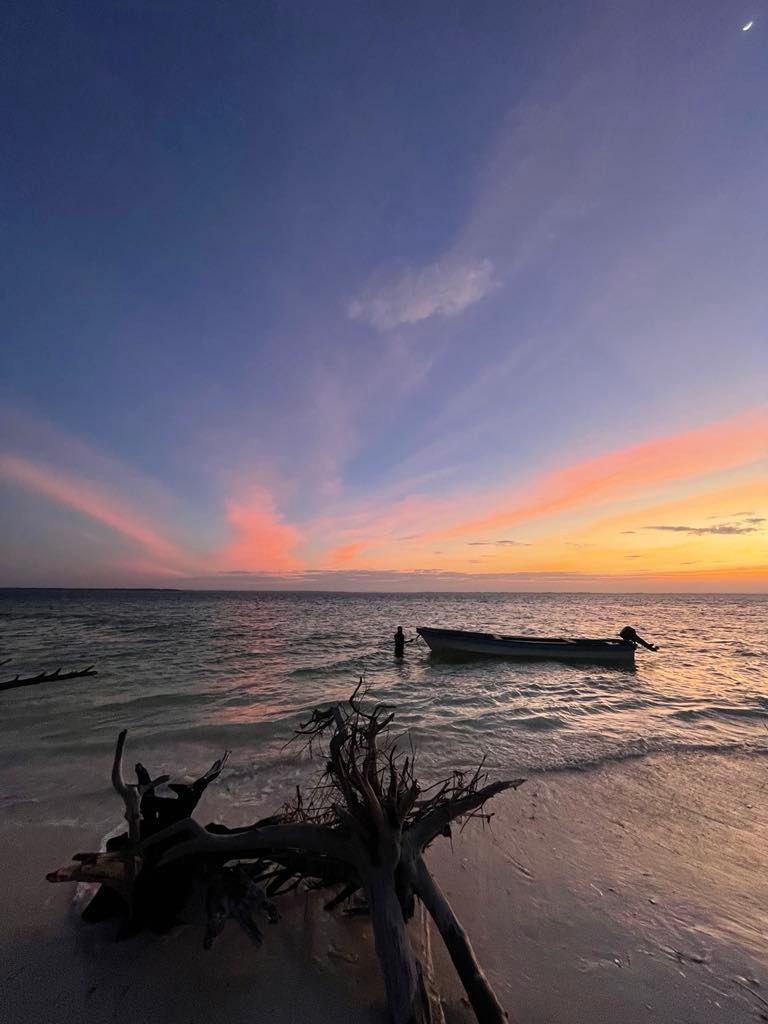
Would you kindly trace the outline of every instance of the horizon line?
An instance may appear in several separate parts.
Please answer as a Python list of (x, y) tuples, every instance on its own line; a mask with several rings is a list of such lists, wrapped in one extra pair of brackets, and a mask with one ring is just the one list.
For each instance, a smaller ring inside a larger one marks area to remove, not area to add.
[(21, 591), (132, 592), (171, 593), (194, 594), (201, 593), (232, 594), (304, 594), (395, 595), (411, 596), (416, 595), (459, 594), (473, 596), (486, 594), (505, 595), (567, 596), (572, 595), (619, 596), (633, 596), (640, 595), (669, 597), (674, 596), (735, 596), (768, 597), (768, 591), (751, 591), (747, 590), (719, 591), (619, 590), (614, 591), (592, 590), (450, 590), (443, 589), (425, 590), (365, 590), (314, 588), (307, 587), (299, 589), (283, 588), (263, 588), (251, 587), (242, 589), (197, 587), (191, 588), (100, 586), (0, 586), (0, 593)]

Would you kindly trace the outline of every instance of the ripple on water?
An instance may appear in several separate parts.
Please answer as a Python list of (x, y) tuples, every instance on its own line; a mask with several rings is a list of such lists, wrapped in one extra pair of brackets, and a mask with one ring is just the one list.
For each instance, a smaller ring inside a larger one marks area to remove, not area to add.
[[(572, 765), (655, 749), (675, 749), (698, 744), (710, 749), (765, 743), (768, 704), (761, 656), (745, 638), (767, 633), (768, 599), (759, 596), (575, 595), (344, 595), (131, 593), (130, 592), (0, 592), (4, 649), (21, 671), (97, 662), (100, 676), (40, 692), (6, 693), (0, 730), (0, 764), (13, 766), (24, 752), (31, 786), (40, 762), (57, 752), (82, 759), (90, 776), (104, 770), (103, 760), (119, 727), (130, 727), (132, 743), (193, 771), (228, 747), (251, 760), (261, 774), (282, 764), (280, 748), (313, 704), (348, 696), (363, 673), (370, 699), (396, 704), (400, 729), (408, 730), (426, 765), (474, 764), (484, 753), (500, 769)], [(394, 662), (390, 645), (393, 627), (402, 622), (407, 632), (422, 624), (547, 634), (610, 635), (629, 622), (661, 645), (659, 654), (638, 653), (636, 672), (540, 662), (528, 664), (493, 660), (455, 664), (432, 662), (422, 644), (410, 646), (404, 662)]]

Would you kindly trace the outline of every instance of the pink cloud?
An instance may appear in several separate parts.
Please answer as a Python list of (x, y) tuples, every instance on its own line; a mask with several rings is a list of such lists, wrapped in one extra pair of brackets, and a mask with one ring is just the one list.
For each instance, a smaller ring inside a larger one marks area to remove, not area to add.
[(218, 571), (237, 570), (256, 572), (283, 572), (301, 568), (302, 564), (295, 554), (295, 550), (301, 540), (301, 535), (295, 527), (283, 521), (268, 493), (257, 488), (243, 501), (230, 501), (227, 506), (227, 519), (234, 533), (234, 539), (226, 548), (212, 559)]
[(367, 546), (365, 542), (353, 543), (340, 546), (329, 552), (326, 561), (328, 568), (333, 570), (346, 568), (352, 566), (358, 557)]
[[(580, 509), (596, 512), (627, 500), (653, 501), (679, 481), (700, 478), (756, 463), (768, 454), (768, 410), (762, 408), (702, 428), (656, 438), (556, 469), (515, 486), (489, 491), (467, 491), (442, 498), (381, 492), (358, 501), (337, 501), (332, 514), (308, 520), (300, 528), (284, 519), (271, 491), (261, 486), (242, 492), (233, 488), (224, 504), (229, 537), (203, 554), (194, 551), (192, 539), (185, 548), (168, 538), (173, 534), (179, 538), (185, 510), (158, 498), (157, 487), (150, 481), (144, 486), (116, 464), (110, 464), (111, 484), (92, 482), (101, 465), (89, 472), (70, 473), (20, 455), (0, 454), (0, 477), (105, 527), (133, 546), (126, 554), (114, 551), (121, 564), (119, 576), (198, 576), (229, 572), (292, 573), (312, 567), (328, 570), (426, 568), (435, 565), (435, 539), (458, 541), (440, 559), (463, 565), (472, 551), (461, 542), (514, 524), (536, 522), (559, 513)], [(175, 523), (173, 532), (136, 508), (141, 497), (146, 508), (166, 508), (162, 521)], [(130, 501), (118, 494), (130, 494)]]
[(470, 518), (453, 526), (431, 532), (430, 539), (459, 538), (476, 532), (517, 524), (578, 507), (603, 504), (640, 496), (675, 481), (695, 478), (749, 464), (768, 456), (768, 409), (758, 408), (724, 421), (682, 433), (655, 438), (647, 442), (613, 451), (552, 472), (532, 481), (525, 493), (518, 498), (501, 495), (494, 502), (502, 507), (487, 515)]
[(213, 573), (235, 569), (251, 571), (282, 572), (300, 568), (301, 564), (294, 552), (301, 539), (297, 529), (283, 521), (269, 492), (262, 488), (253, 488), (246, 499), (229, 501), (226, 505), (226, 517), (232, 538), (224, 546), (205, 555), (195, 554), (171, 542), (160, 528), (114, 493), (119, 486), (114, 480), (109, 494), (104, 485), (96, 485), (73, 473), (61, 471), (24, 457), (0, 454), (0, 479), (7, 480), (58, 505), (72, 509), (87, 519), (106, 527), (136, 547), (135, 557), (120, 558), (111, 566), (116, 579), (164, 577), (169, 578), (201, 573)]
[(416, 495), (390, 502), (371, 500), (343, 509), (339, 515), (310, 525), (313, 531), (318, 530), (327, 545), (327, 555), (319, 563), (328, 568), (393, 568), (431, 564), (427, 546), (438, 540), (458, 540), (517, 524), (535, 522), (564, 511), (594, 509), (635, 498), (654, 500), (661, 491), (680, 480), (693, 479), (751, 464), (768, 455), (768, 410), (758, 409), (702, 428), (656, 438), (581, 461), (534, 478), (517, 488), (483, 493), (466, 493), (439, 500)]
[(159, 561), (156, 571), (173, 572), (172, 566), (184, 561), (183, 553), (142, 517), (88, 483), (58, 473), (45, 466), (14, 456), (0, 455), (0, 476), (61, 505), (68, 507), (116, 532), (142, 549), (144, 553)]
[(453, 507), (450, 502), (413, 495), (387, 503), (383, 500), (358, 501), (342, 505), (333, 515), (311, 520), (306, 526), (307, 537), (316, 553), (311, 564), (330, 570), (362, 567), (382, 560), (372, 555), (372, 551), (391, 550), (392, 546), (417, 541), (425, 529), (429, 528)]

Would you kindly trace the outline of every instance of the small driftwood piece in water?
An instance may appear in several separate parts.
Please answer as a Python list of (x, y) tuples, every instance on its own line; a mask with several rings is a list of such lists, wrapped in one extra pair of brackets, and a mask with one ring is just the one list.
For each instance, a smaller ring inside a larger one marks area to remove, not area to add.
[(83, 669), (64, 672), (59, 668), (52, 672), (42, 672), (35, 676), (25, 678), (21, 678), (17, 675), (14, 679), (0, 683), (0, 691), (44, 683), (61, 681), (98, 675), (94, 665)]
[[(328, 744), (324, 772), (306, 799), (300, 788), (281, 812), (245, 828), (229, 829), (221, 825), (202, 826), (190, 816), (203, 790), (222, 771), (227, 755), (190, 786), (174, 786), (176, 799), (158, 797), (154, 790), (163, 779), (152, 780), (143, 765), (136, 765), (138, 784), (128, 785), (121, 774), (125, 732), (119, 735), (112, 780), (125, 805), (129, 832), (110, 843), (106, 853), (76, 855), (74, 863), (47, 876), (50, 881), (98, 881), (102, 890), (83, 915), (95, 919), (117, 911), (124, 917), (124, 932), (148, 926), (161, 931), (173, 925), (198, 884), (205, 888), (208, 921), (203, 942), (208, 949), (231, 916), (257, 944), (262, 938), (256, 919), (278, 920), (272, 898), (301, 884), (338, 887), (339, 893), (325, 905), (330, 909), (359, 891), (365, 895), (393, 1024), (427, 1024), (431, 1019), (430, 1000), (407, 928), (418, 897), (433, 919), (480, 1024), (503, 1024), (508, 1018), (478, 962), (467, 935), (426, 865), (423, 853), (438, 836), (450, 836), (452, 823), (477, 817), (487, 822), (486, 801), (503, 791), (517, 788), (524, 779), (489, 782), (481, 767), (471, 774), (458, 771), (423, 793), (415, 776), (413, 757), (399, 752), (389, 730), (395, 713), (381, 704), (367, 711), (360, 700), (359, 687), (346, 704), (316, 709), (296, 733), (310, 748), (319, 741)], [(93, 902), (107, 903), (93, 914)]]

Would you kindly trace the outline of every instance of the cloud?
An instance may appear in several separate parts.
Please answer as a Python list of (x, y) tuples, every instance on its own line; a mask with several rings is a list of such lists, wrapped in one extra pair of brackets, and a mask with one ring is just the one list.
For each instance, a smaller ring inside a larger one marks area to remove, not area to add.
[(284, 573), (223, 574), (185, 579), (185, 586), (195, 589), (201, 588), (370, 592), (635, 592), (661, 591), (678, 592), (730, 591), (735, 587), (763, 594), (768, 576), (768, 565), (714, 570), (708, 564), (705, 570), (646, 571), (609, 574), (572, 571), (540, 571), (505, 573), (440, 570), (348, 570), (342, 571), (306, 570)]
[[(625, 448), (610, 450), (597, 457), (568, 464), (531, 478), (521, 477), (513, 490), (509, 485), (489, 490), (443, 492), (438, 498), (415, 493), (392, 500), (386, 490), (352, 503), (340, 503), (333, 515), (302, 523), (311, 565), (331, 569), (406, 570), (434, 567), (435, 551), (441, 550), (440, 563), (457, 570), (468, 564), (469, 546), (487, 546), (486, 554), (495, 558), (499, 567), (542, 570), (570, 567), (576, 558), (572, 537), (579, 536), (580, 546), (601, 552), (601, 569), (616, 564), (621, 556), (604, 548), (604, 539), (573, 533), (573, 519), (620, 513), (618, 521), (610, 520), (611, 530), (635, 535), (648, 523), (705, 523), (703, 516), (719, 505), (711, 503), (691, 508), (689, 504), (658, 505), (660, 498), (686, 480), (700, 480), (710, 494), (714, 475), (757, 464), (765, 452), (764, 438), (768, 417), (760, 408), (704, 427), (659, 437)], [(523, 524), (535, 524), (537, 530), (566, 529), (561, 546), (536, 541), (529, 547), (493, 543), (492, 532), (501, 540), (515, 540), (508, 536)], [(719, 507), (750, 508), (728, 491)], [(549, 518), (570, 516), (560, 527)], [(628, 517), (627, 501), (635, 506)], [(405, 545), (403, 537), (414, 538)]]
[(766, 453), (765, 437), (768, 430), (768, 408), (757, 408), (727, 420), (682, 433), (660, 437), (555, 470), (532, 482), (525, 491), (512, 496), (494, 495), (488, 500), (496, 509), (487, 516), (468, 518), (452, 527), (433, 531), (428, 537), (432, 540), (461, 537), (469, 533), (502, 528), (585, 506), (593, 507), (633, 498), (678, 481), (703, 476), (762, 460)]
[(501, 540), (479, 541), (472, 541), (466, 542), (471, 546), (504, 546), (527, 547), (533, 546), (529, 543), (508, 539), (499, 539)]
[(106, 494), (99, 487), (23, 458), (3, 454), (0, 458), (0, 477), (11, 481), (29, 491), (39, 494), (56, 503), (73, 509), (82, 515), (107, 527), (133, 543), (162, 564), (157, 566), (158, 571), (169, 571), (168, 563), (177, 566), (185, 561), (182, 552), (164, 537), (140, 515), (129, 508), (125, 503)]
[(676, 532), (697, 536), (710, 535), (740, 535), (760, 532), (760, 528), (756, 525), (752, 525), (733, 523), (725, 523), (709, 527), (696, 527), (684, 525), (653, 525), (644, 527), (645, 530)]
[(352, 566), (356, 558), (368, 545), (364, 542), (359, 542), (342, 545), (329, 552), (326, 560), (329, 568), (333, 570), (342, 569)]
[[(58, 506), (76, 511), (85, 521), (105, 527), (133, 549), (129, 558), (113, 552), (106, 565), (100, 538), (94, 530), (82, 531), (90, 547), (88, 557), (95, 557), (101, 565), (99, 572), (113, 572), (112, 581), (221, 572), (288, 571), (302, 567), (294, 552), (301, 539), (298, 529), (284, 522), (269, 491), (258, 486), (224, 503), (230, 538), (202, 553), (200, 544), (179, 543), (186, 511), (182, 505), (165, 503), (165, 515), (149, 514), (146, 508), (159, 508), (157, 487), (125, 470), (118, 463), (63, 438), (58, 445), (60, 457), (75, 456), (82, 465), (76, 470), (52, 467), (42, 460), (12, 453), (0, 453), (0, 481), (7, 481)], [(69, 524), (67, 538), (71, 541), (77, 526)], [(172, 529), (157, 523), (173, 523)], [(52, 441), (60, 440), (51, 434)]]
[(408, 269), (395, 282), (379, 287), (370, 287), (361, 295), (348, 303), (347, 314), (350, 319), (365, 322), (384, 332), (400, 325), (417, 323), (435, 315), (454, 316), (485, 297), (496, 285), (493, 263), (485, 259), (471, 264), (458, 264), (451, 261), (439, 261), (416, 270)]
[(243, 575), (248, 572), (283, 572), (299, 569), (301, 564), (294, 551), (302, 538), (295, 527), (283, 521), (270, 494), (255, 487), (244, 500), (230, 501), (227, 507), (227, 520), (234, 534), (234, 540), (218, 555), (213, 560), (223, 571)]
[(392, 500), (376, 497), (340, 504), (332, 515), (317, 518), (306, 524), (307, 534), (313, 547), (319, 552), (323, 565), (338, 553), (348, 558), (354, 555), (353, 545), (357, 545), (357, 555), (365, 549), (378, 549), (384, 546), (389, 546), (402, 553), (405, 536), (412, 540), (422, 536), (422, 532), (413, 532), (415, 526), (422, 528), (446, 515), (451, 507), (444, 499), (430, 499), (418, 494)]

